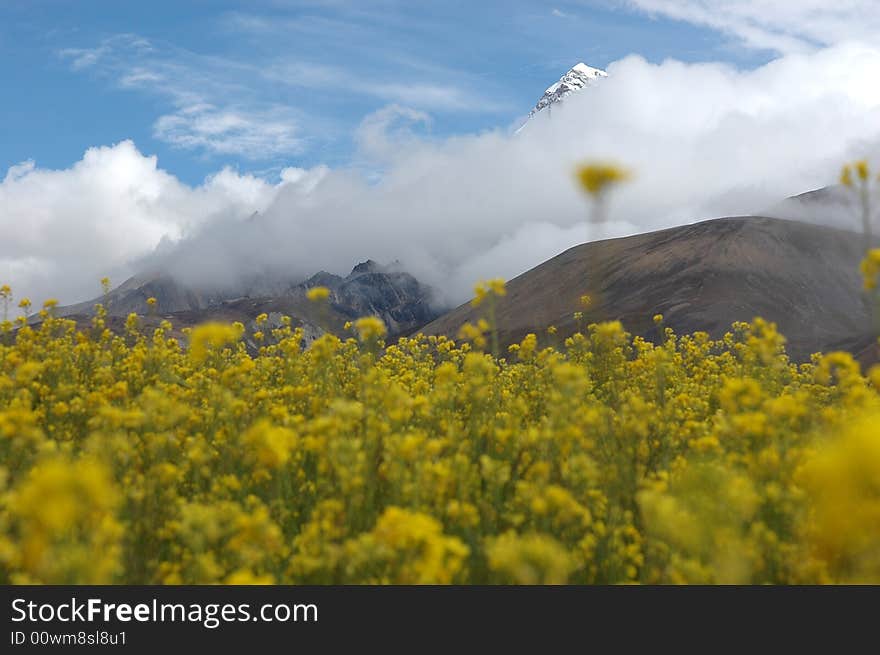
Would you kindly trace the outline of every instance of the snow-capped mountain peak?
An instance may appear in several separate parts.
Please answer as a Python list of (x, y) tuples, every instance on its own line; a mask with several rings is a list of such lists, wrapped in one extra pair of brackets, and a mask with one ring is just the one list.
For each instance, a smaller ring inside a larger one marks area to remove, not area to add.
[(543, 95), (529, 114), (529, 118), (559, 102), (574, 92), (596, 83), (599, 79), (607, 77), (607, 73), (601, 69), (593, 68), (581, 62), (573, 67), (561, 77), (559, 81), (548, 87)]
[(575, 72), (583, 74), (588, 76), (595, 77), (606, 77), (607, 73), (603, 70), (591, 67), (582, 62), (580, 62), (573, 67), (569, 72)]

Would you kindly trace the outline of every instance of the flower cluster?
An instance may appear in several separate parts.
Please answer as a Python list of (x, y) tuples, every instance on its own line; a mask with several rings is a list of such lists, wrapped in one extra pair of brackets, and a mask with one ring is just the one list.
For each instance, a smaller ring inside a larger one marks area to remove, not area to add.
[[(119, 335), (106, 329), (101, 308), (85, 330), (43, 308), (39, 324), (7, 321), (0, 332), (0, 582), (7, 583), (680, 583), (880, 582), (880, 421), (879, 370), (864, 375), (848, 353), (817, 354), (809, 364), (795, 365), (784, 354), (784, 338), (768, 322), (738, 323), (720, 340), (703, 333), (677, 336), (656, 317), (665, 337), (657, 344), (627, 334), (619, 322), (594, 324), (567, 338), (530, 335), (501, 357), (483, 351), (491, 320), (465, 330), (468, 343), (420, 335), (385, 344), (385, 326), (375, 317), (356, 321), (357, 340), (325, 334), (310, 342), (286, 320), (274, 329), (261, 317), (259, 351), (247, 349), (242, 325), (203, 324), (178, 341), (168, 322), (147, 333), (136, 315)], [(487, 304), (504, 293), (503, 284), (483, 284)]]
[(859, 266), (863, 277), (863, 285), (865, 290), (870, 291), (876, 290), (878, 285), (878, 277), (880, 277), (880, 248), (874, 248), (869, 250)]

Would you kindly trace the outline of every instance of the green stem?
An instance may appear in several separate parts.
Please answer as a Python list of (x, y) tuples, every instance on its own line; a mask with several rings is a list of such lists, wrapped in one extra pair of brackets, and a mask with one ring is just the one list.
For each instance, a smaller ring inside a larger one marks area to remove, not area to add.
[(492, 350), (493, 357), (497, 360), (499, 357), (500, 351), (495, 308), (495, 294), (492, 292), (489, 293), (489, 317), (491, 334)]

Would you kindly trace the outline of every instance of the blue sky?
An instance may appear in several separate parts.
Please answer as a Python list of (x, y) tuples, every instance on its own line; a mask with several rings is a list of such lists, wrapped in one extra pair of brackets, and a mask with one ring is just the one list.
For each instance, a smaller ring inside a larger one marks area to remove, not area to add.
[(160, 166), (192, 185), (225, 165), (272, 179), (283, 166), (345, 165), (353, 161), (355, 129), (365, 116), (392, 103), (414, 109), (431, 118), (419, 128), (437, 137), (509, 127), (531, 107), (543, 90), (578, 60), (600, 67), (635, 52), (649, 60), (724, 61), (742, 68), (758, 66), (772, 57), (771, 51), (742, 47), (721, 31), (632, 9), (618, 2), (549, 3), (518, 0), (477, 2), (313, 1), (234, 2), (226, 0), (165, 2), (0, 0), (0, 78), (4, 89), (0, 112), (0, 171), (28, 159), (43, 168), (68, 168), (87, 148), (132, 139), (143, 153), (158, 156)]

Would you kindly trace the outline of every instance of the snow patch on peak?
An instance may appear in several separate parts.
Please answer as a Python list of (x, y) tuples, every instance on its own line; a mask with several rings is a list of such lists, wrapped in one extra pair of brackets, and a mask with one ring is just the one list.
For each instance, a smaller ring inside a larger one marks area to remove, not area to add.
[(580, 61), (561, 77), (558, 81), (547, 88), (543, 95), (529, 114), (529, 120), (540, 112), (563, 100), (572, 93), (594, 84), (602, 78), (607, 77), (607, 73), (603, 70), (591, 67)]
[(578, 72), (595, 78), (602, 77), (607, 77), (607, 73), (603, 70), (591, 67), (582, 62), (581, 62), (572, 67), (571, 72)]

